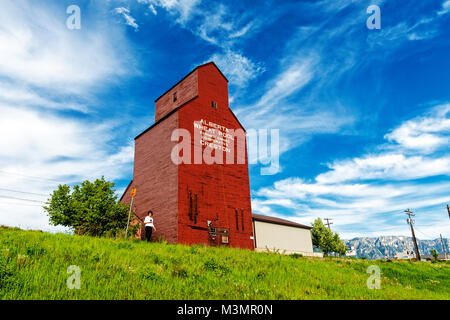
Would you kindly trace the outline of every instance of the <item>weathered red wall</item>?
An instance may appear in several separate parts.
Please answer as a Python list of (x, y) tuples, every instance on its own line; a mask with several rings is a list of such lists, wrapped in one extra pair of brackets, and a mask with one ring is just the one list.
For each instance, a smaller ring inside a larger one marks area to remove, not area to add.
[[(234, 164), (183, 164), (179, 166), (179, 179), (178, 230), (179, 242), (191, 244), (196, 243), (208, 243), (208, 231), (192, 229), (192, 226), (199, 227), (207, 227), (207, 220), (214, 221), (218, 215), (219, 220), (215, 224), (219, 227), (227, 228), (230, 232), (229, 240), (230, 246), (254, 249), (253, 240), (249, 237), (253, 235), (252, 225), (250, 191), (248, 169), (248, 164), (236, 164), (236, 159)], [(221, 125), (230, 129), (240, 129), (241, 127), (229, 108), (228, 101), (228, 85), (226, 80), (214, 65), (210, 64), (198, 69), (199, 91), (199, 98), (190, 102), (179, 111), (179, 127), (190, 131), (192, 139), (194, 139), (194, 132), (193, 123), (202, 119)], [(193, 193), (198, 195), (198, 209), (197, 224), (189, 219), (189, 199), (188, 195), (189, 189)], [(235, 209), (238, 209), (238, 231), (236, 227), (236, 220)], [(212, 101), (217, 102), (217, 110), (210, 105)], [(223, 152), (225, 161), (227, 152)], [(197, 143), (192, 140), (192, 146)]]
[[(148, 210), (153, 210), (156, 229), (155, 239), (161, 236), (171, 243), (184, 243), (189, 244), (208, 243), (207, 220), (214, 221), (218, 216), (215, 226), (229, 229), (229, 246), (254, 249), (254, 241), (250, 238), (253, 234), (247, 154), (245, 152), (245, 164), (235, 164), (227, 164), (183, 164), (176, 166), (171, 159), (171, 152), (176, 143), (170, 141), (172, 131), (177, 128), (188, 129), (192, 138), (191, 145), (194, 146), (194, 122), (203, 119), (231, 129), (242, 128), (230, 109), (228, 103), (228, 82), (214, 64), (207, 64), (197, 68), (183, 80), (156, 101), (155, 120), (161, 121), (135, 139), (135, 156), (133, 184), (137, 189), (136, 202), (136, 212), (143, 218)], [(189, 191), (197, 196), (198, 215), (195, 222), (189, 218)], [(177, 91), (177, 102), (173, 103), (172, 99), (174, 91)], [(237, 229), (235, 209), (238, 211), (238, 227)], [(211, 106), (212, 100), (218, 104), (216, 109)], [(171, 114), (169, 113), (181, 105), (180, 109)], [(223, 152), (225, 161), (227, 152)], [(122, 201), (129, 199), (124, 196)]]
[[(193, 98), (198, 95), (198, 74), (197, 70), (195, 70), (187, 76), (162, 96), (158, 98), (155, 102), (155, 122), (159, 121), (162, 118), (176, 108), (180, 106)], [(174, 103), (173, 99), (173, 95), (176, 91), (177, 99)]]
[(136, 207), (136, 214), (143, 219), (149, 210), (153, 211), (156, 230), (151, 237), (156, 240), (161, 236), (170, 243), (177, 243), (178, 239), (177, 229), (178, 193), (178, 168), (171, 160), (171, 152), (176, 142), (171, 142), (171, 137), (172, 131), (176, 129), (178, 125), (178, 114), (174, 113), (142, 135), (135, 139), (135, 155), (133, 181), (133, 185), (137, 190), (135, 199)]

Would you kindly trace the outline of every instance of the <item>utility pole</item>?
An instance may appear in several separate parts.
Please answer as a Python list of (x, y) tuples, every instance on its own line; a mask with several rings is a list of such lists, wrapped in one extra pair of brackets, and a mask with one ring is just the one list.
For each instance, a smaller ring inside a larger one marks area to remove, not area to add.
[(326, 225), (327, 224), (330, 231), (331, 231), (330, 226), (330, 225), (334, 223), (330, 222), (332, 219), (327, 218), (323, 219), (327, 221)]
[(416, 257), (419, 262), (421, 259), (417, 243), (413, 227), (413, 225), (415, 221), (410, 217), (414, 217), (415, 216), (411, 210), (409, 209), (408, 209), (404, 211), (408, 216), (408, 217), (407, 221), (411, 228), (412, 235), (415, 249), (416, 253)]
[(326, 225), (327, 223), (328, 227), (328, 228), (331, 233), (331, 230), (330, 225), (334, 223), (330, 222), (332, 219), (328, 218), (325, 218), (323, 219), (327, 221)]
[(442, 234), (440, 234), (440, 238), (443, 251), (445, 259), (447, 260), (448, 259), (446, 250), (444, 242), (442, 236)]

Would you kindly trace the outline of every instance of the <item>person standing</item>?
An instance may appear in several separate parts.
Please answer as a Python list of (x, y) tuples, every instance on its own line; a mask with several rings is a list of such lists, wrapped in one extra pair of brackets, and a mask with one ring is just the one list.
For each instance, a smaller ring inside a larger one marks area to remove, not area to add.
[(154, 225), (153, 216), (153, 212), (150, 210), (144, 220), (145, 230), (145, 236), (147, 241), (150, 242), (153, 230), (156, 231), (156, 229)]

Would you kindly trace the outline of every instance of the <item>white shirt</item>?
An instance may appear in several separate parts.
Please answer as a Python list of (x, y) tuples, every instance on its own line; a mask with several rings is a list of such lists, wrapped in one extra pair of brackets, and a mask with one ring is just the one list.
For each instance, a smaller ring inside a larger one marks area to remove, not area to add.
[(144, 223), (146, 227), (148, 227), (146, 226), (152, 227), (154, 226), (153, 222), (153, 218), (149, 216), (146, 216), (144, 220)]

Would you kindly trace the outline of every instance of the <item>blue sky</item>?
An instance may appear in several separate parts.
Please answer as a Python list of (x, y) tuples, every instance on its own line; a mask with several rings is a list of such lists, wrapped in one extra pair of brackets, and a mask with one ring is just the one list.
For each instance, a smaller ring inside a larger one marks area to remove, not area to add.
[[(154, 99), (196, 66), (213, 60), (229, 79), (230, 106), (247, 129), (280, 129), (281, 171), (274, 175), (260, 175), (261, 165), (251, 165), (250, 172), (253, 211), (309, 224), (316, 218), (333, 218), (333, 228), (344, 237), (390, 235), (410, 235), (403, 210), (410, 208), (416, 212), (417, 237), (424, 238), (450, 237), (450, 225), (445, 207), (450, 201), (450, 58), (450, 1), (339, 1), (208, 1), (202, 0), (16, 1), (2, 0), (0, 6), (0, 224), (60, 231), (50, 225), (38, 202), (59, 183), (71, 184), (103, 175), (115, 182), (120, 193), (132, 178), (133, 138), (154, 122)], [(366, 28), (367, 7), (373, 3), (381, 7), (381, 30)], [(81, 8), (81, 30), (68, 30), (66, 8), (73, 3)]]

